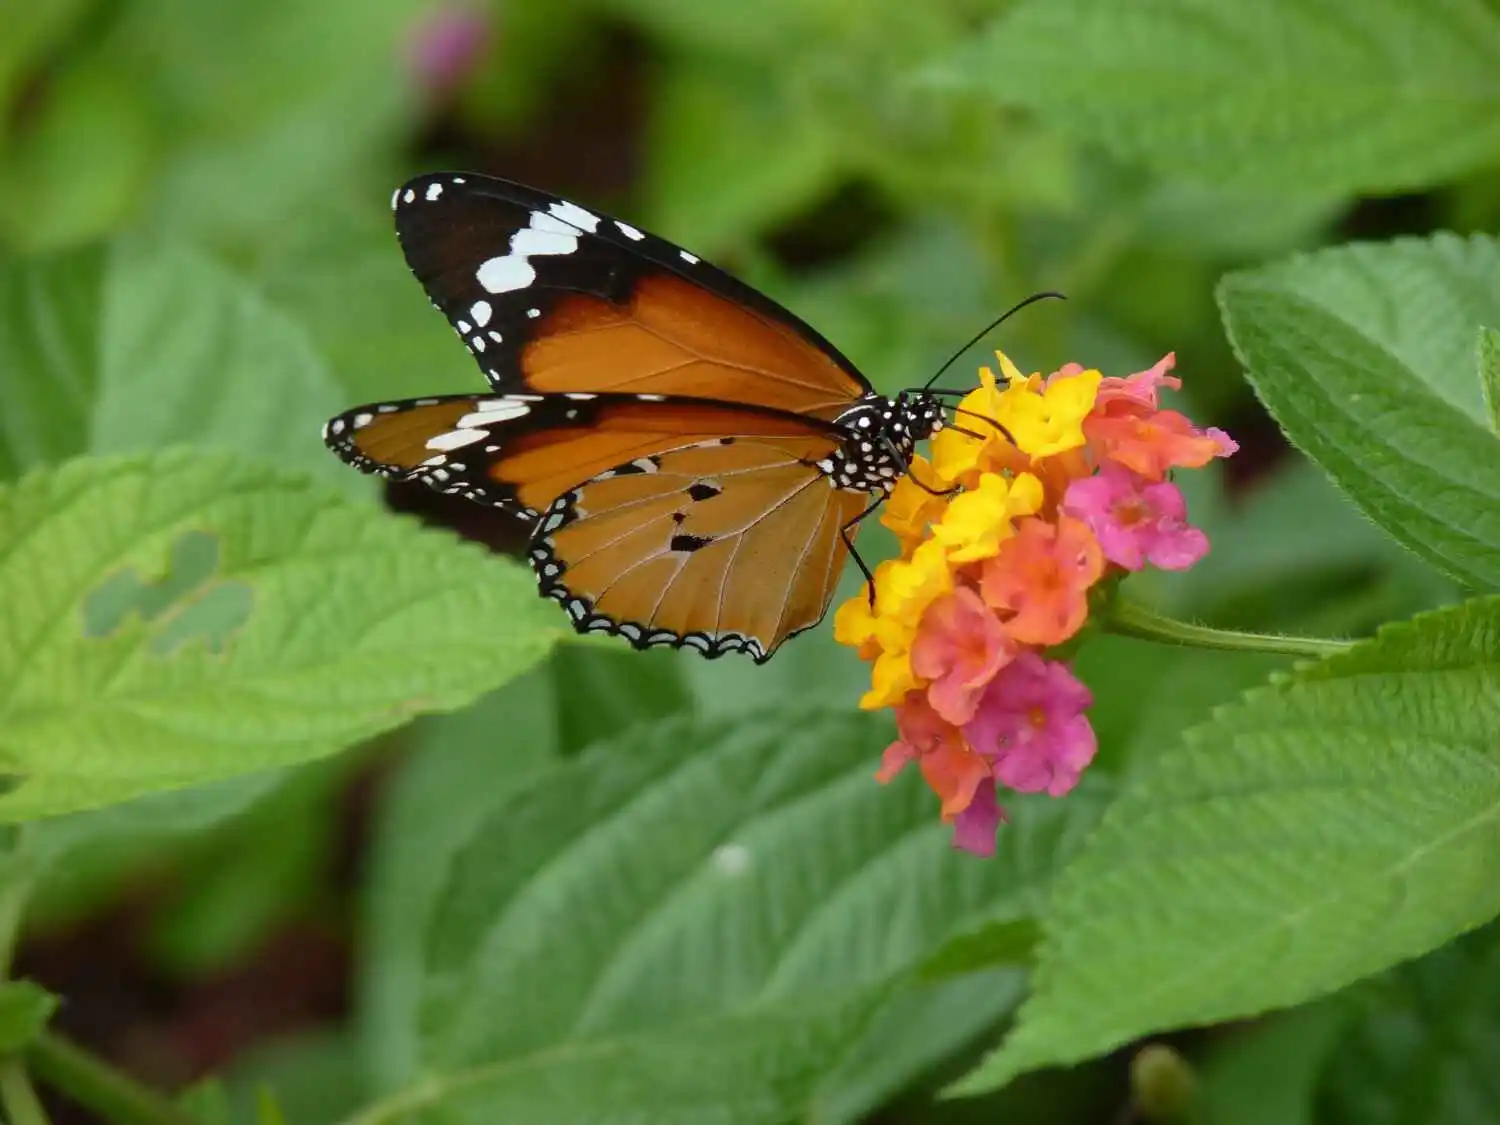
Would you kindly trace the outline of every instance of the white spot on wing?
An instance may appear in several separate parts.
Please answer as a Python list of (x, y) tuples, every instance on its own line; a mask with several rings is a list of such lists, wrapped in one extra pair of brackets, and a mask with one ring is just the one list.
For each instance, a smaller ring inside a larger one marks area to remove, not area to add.
[(443, 189), (442, 183), (438, 182), (434, 182), (427, 187), (426, 196), (427, 201), (436, 201), (440, 196)]
[(456, 429), (435, 435), (427, 441), (425, 447), (429, 449), (444, 451), (454, 450), (484, 439), (487, 435), (487, 431), (475, 429)]
[(470, 324), (467, 321), (460, 319), (455, 322), (456, 329), (462, 334), (467, 335), (472, 329)]
[(353, 417), (353, 425), (356, 429), (361, 428), (369, 424), (373, 419), (373, 414), (366, 412), (362, 412)]
[[(597, 226), (598, 218), (570, 205), (552, 204), (552, 214), (540, 211), (531, 212), (528, 227), (516, 231), (511, 237), (509, 253), (488, 259), (476, 270), (476, 279), (483, 288), (492, 293), (508, 292), (526, 288), (536, 281), (536, 270), (530, 259), (536, 256), (558, 256), (570, 254), (577, 249), (581, 226), (591, 231)], [(571, 221), (565, 221), (558, 215), (564, 215)]]
[(482, 288), (495, 294), (523, 289), (532, 284), (536, 278), (535, 268), (524, 257), (518, 258), (510, 255), (487, 259), (476, 272), (476, 279)]
[(490, 303), (484, 300), (478, 300), (471, 306), (470, 314), (476, 326), (483, 328), (489, 323), (493, 313), (493, 309)]
[(680, 257), (690, 264), (698, 264), (701, 259), (685, 250), (679, 250)]
[(598, 217), (571, 202), (563, 201), (558, 201), (551, 204), (549, 208), (551, 214), (575, 227), (592, 233), (597, 231), (599, 221)]
[(626, 223), (616, 220), (615, 225), (622, 233), (633, 240), (639, 241), (644, 239), (644, 234), (636, 228)]
[(415, 192), (411, 189), (407, 189), (402, 196), (403, 202), (409, 204), (413, 202), (415, 198)]
[[(499, 400), (492, 408), (469, 413), (461, 417), (455, 425), (463, 429), (490, 426), (524, 416), (529, 413), (530, 407), (524, 403)], [(481, 405), (490, 406), (489, 402)]]
[(573, 400), (584, 401), (595, 399), (598, 396), (594, 393), (582, 392), (567, 392), (566, 397)]

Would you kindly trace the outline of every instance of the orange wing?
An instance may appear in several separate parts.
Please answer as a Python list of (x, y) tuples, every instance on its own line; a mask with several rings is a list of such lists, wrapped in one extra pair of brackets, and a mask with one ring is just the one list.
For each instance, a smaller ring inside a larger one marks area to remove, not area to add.
[(553, 395), (452, 396), (361, 406), (329, 420), (324, 439), (340, 457), (366, 471), (420, 483), (512, 511), (532, 524), (529, 558), (544, 593), (562, 603), (580, 630), (621, 634), (638, 647), (665, 644), (690, 646), (710, 656), (741, 650), (764, 662), (786, 638), (817, 623), (825, 613), (848, 553), (841, 531), (869, 502), (867, 494), (835, 488), (825, 468), (844, 440), (837, 427), (805, 416), (731, 404), (649, 395), (576, 393)]
[(812, 463), (830, 453), (832, 442), (822, 435), (798, 438), (735, 438), (732, 444), (695, 444), (645, 457), (598, 476), (560, 496), (544, 516), (531, 554), (544, 593), (562, 603), (578, 629), (622, 635), (638, 648), (662, 644), (692, 647), (710, 657), (741, 650), (764, 663), (785, 639), (816, 624), (825, 614), (848, 554), (841, 530), (866, 507), (866, 495), (837, 489)]
[(628, 224), (520, 185), (470, 173), (418, 176), (394, 197), (397, 231), (409, 264), (432, 300), (465, 342), (494, 389), (499, 393), (626, 392), (695, 396), (831, 418), (871, 389), (866, 379), (822, 335), (777, 303), (685, 250)]

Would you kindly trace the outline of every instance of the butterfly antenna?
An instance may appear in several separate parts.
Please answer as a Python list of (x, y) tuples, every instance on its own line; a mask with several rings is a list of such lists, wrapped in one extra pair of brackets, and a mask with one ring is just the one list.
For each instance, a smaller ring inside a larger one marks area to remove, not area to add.
[(1054, 291), (1044, 291), (1030, 296), (1013, 306), (984, 328), (955, 352), (922, 387), (924, 391), (930, 388), (945, 371), (974, 345), (1014, 314), (1034, 303), (1047, 299), (1066, 299), (1064, 294)]

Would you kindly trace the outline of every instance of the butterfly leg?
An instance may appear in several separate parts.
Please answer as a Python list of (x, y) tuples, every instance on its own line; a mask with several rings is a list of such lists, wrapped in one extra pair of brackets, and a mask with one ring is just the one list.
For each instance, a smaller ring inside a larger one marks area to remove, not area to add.
[[(939, 490), (927, 484), (918, 478), (911, 470), (911, 464), (902, 454), (888, 435), (882, 434), (879, 439), (882, 443), (886, 451), (896, 463), (902, 466), (903, 475), (910, 478), (916, 485), (933, 496), (946, 497), (961, 491), (961, 487), (957, 485), (945, 490)], [(865, 516), (861, 515), (853, 522), (857, 522)]]
[(873, 608), (875, 600), (875, 586), (873, 574), (856, 549), (852, 533), (860, 523), (880, 508), (887, 498), (882, 494), (862, 511), (847, 522), (840, 529), (840, 535), (847, 549), (866, 580), (869, 603)]

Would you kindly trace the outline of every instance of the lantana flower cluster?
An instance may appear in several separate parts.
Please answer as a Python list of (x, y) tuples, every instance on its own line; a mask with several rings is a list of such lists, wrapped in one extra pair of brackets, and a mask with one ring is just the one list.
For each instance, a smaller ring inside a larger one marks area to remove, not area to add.
[(860, 701), (864, 709), (894, 708), (899, 738), (886, 749), (877, 778), (887, 782), (913, 761), (941, 801), (942, 817), (953, 825), (955, 847), (991, 856), (1004, 811), (997, 802), (997, 787), (1062, 796), (1074, 787), (1097, 751), (1097, 740), (1087, 716), (1093, 697), (1065, 660), (1098, 600), (1123, 574), (1150, 566), (1172, 571), (1189, 568), (1208, 552), (1207, 537), (1187, 522), (1184, 498), (1168, 474), (1232, 454), (1238, 447), (1221, 429), (1198, 429), (1182, 413), (1159, 406), (1160, 391), (1180, 388), (1171, 354), (1148, 370), (1120, 379), (1070, 363), (1048, 376), (1022, 375), (1005, 355), (996, 352), (1004, 386), (988, 367), (931, 444), (931, 460), (918, 455), (891, 495), (880, 521), (898, 535), (903, 551), (874, 571), (873, 600), (863, 590), (838, 609), (834, 635), (872, 663), (872, 686)]

